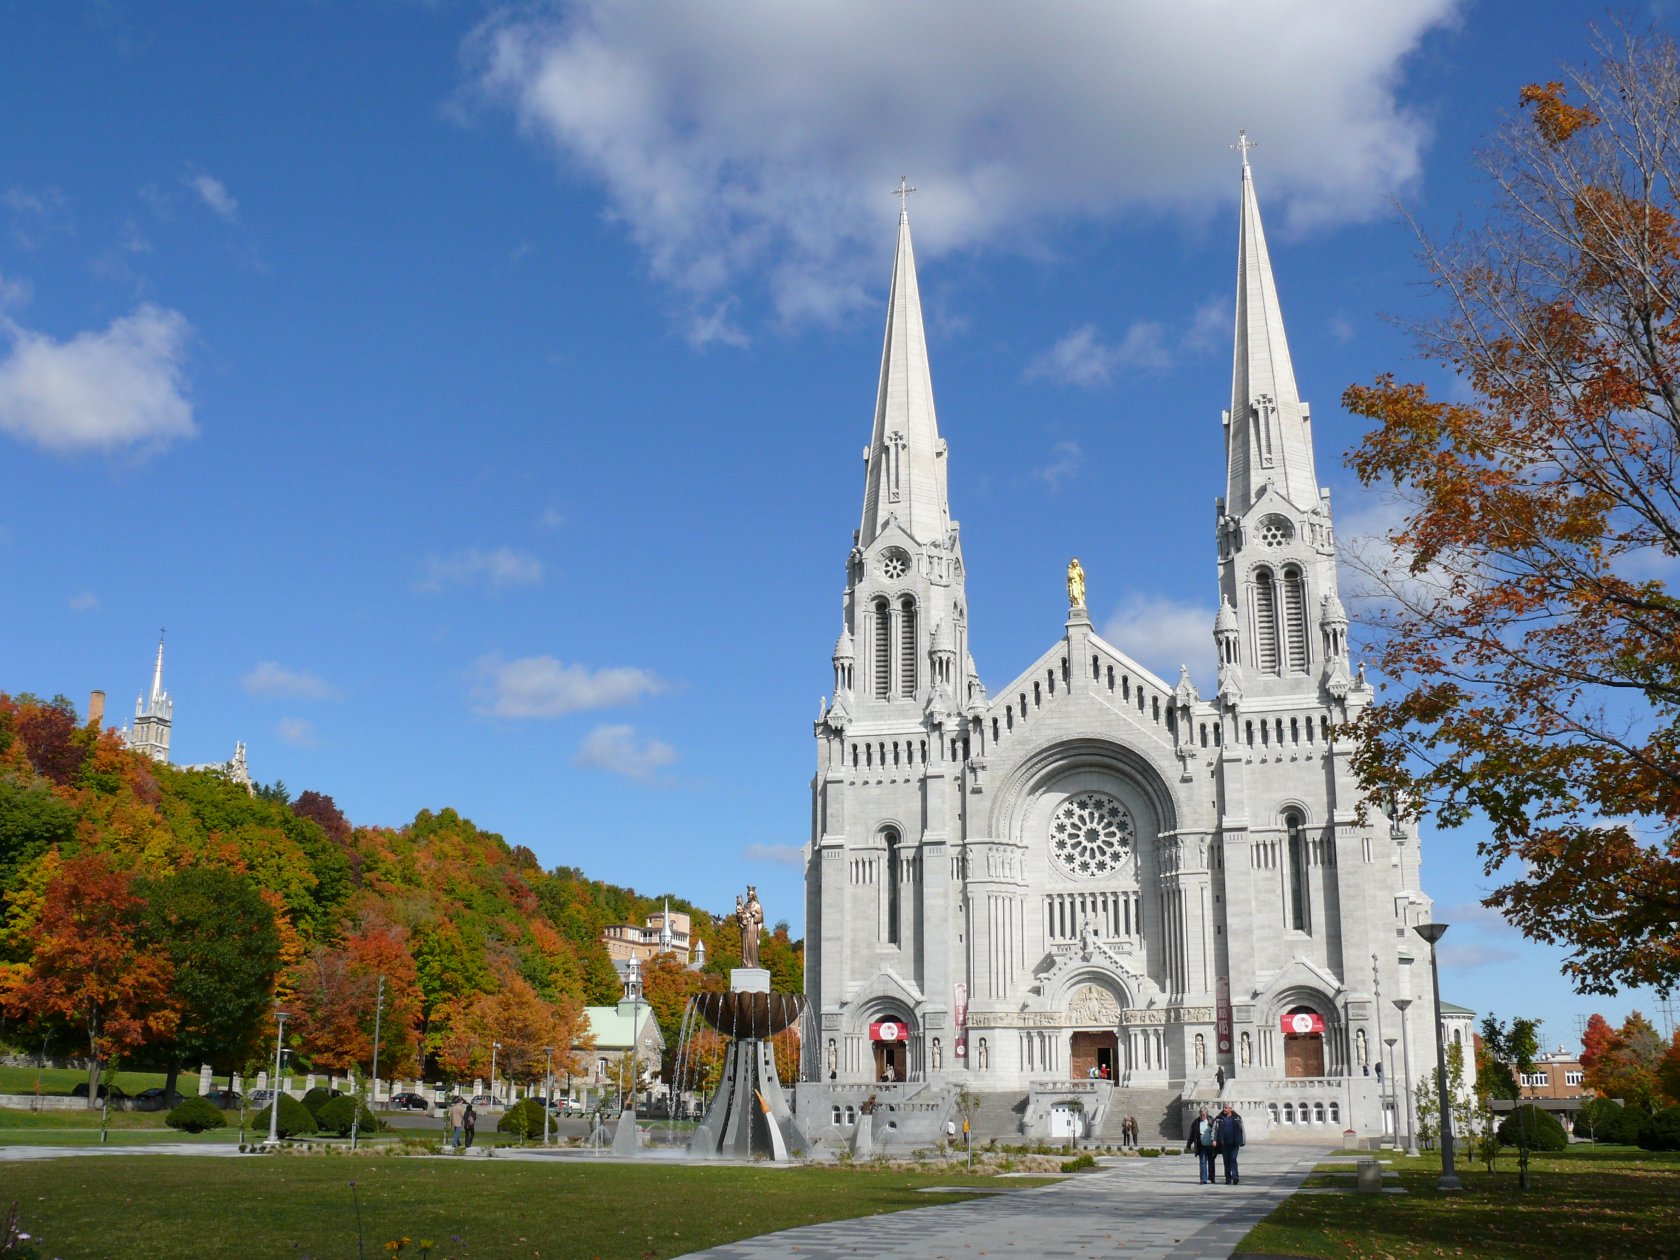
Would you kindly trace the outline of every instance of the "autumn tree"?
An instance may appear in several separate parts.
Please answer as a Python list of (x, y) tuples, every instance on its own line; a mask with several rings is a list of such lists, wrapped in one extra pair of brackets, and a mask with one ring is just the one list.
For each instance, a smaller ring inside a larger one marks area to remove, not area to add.
[(26, 966), (10, 973), (1, 1000), (13, 1018), (60, 1018), (74, 1023), (85, 1037), (89, 1053), (88, 1106), (95, 1107), (101, 1068), (107, 1059), (130, 1054), (149, 1043), (173, 1036), (178, 1018), (169, 997), (172, 969), (167, 955), (149, 944), (144, 929), (145, 905), (127, 873), (114, 869), (102, 855), (91, 851), (65, 863), (49, 885), (33, 956)]
[(1583, 1054), (1583, 1084), (1602, 1096), (1618, 1099), (1626, 1106), (1638, 1108), (1648, 1114), (1657, 1110), (1662, 1093), (1658, 1072), (1665, 1050), (1662, 1039), (1650, 1022), (1639, 1011), (1633, 1011), (1602, 1048), (1591, 1054)]
[(218, 1071), (232, 1073), (249, 1061), (262, 1043), (280, 960), (281, 938), (273, 909), (249, 878), (222, 867), (200, 866), (139, 883), (136, 890), (145, 903), (145, 933), (156, 949), (169, 959), (172, 975), (171, 1001), (177, 1020), (173, 1036), (152, 1045), (148, 1056), (167, 1071), (166, 1090), (173, 1094), (181, 1065), (209, 1064)]
[(1356, 767), (1368, 789), (1453, 827), (1485, 819), (1481, 856), (1498, 885), (1487, 900), (1532, 939), (1568, 945), (1567, 973), (1580, 991), (1614, 992), (1624, 985), (1668, 986), (1680, 979), (1680, 605), (1669, 580), (1680, 539), (1680, 64), (1670, 40), (1621, 31), (1597, 40), (1598, 66), (1522, 89), (1520, 108), (1483, 156), (1495, 197), (1485, 226), (1444, 244), (1424, 240), (1423, 254), (1446, 313), (1417, 329), (1421, 352), (1457, 378), (1446, 398), (1388, 376), (1346, 392), (1345, 406), (1376, 424), (1349, 460), (1364, 484), (1392, 492), (1405, 514), (1383, 548), (1353, 555), (1375, 595), (1368, 630), (1389, 686), (1359, 720)]

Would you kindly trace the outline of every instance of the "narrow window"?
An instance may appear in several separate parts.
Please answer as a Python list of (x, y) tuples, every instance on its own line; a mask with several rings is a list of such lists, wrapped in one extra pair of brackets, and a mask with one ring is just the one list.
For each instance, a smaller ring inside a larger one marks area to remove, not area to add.
[(1308, 667), (1308, 642), (1305, 606), (1306, 602), (1304, 577), (1299, 569), (1293, 567), (1285, 571), (1283, 584), (1286, 644), (1289, 669), (1304, 672)]
[(1290, 813), (1285, 819), (1288, 836), (1289, 896), (1290, 926), (1297, 931), (1306, 931), (1305, 842), (1302, 829), (1303, 821), (1298, 814)]
[(888, 699), (891, 693), (891, 663), (890, 659), (891, 635), (889, 605), (885, 599), (879, 599), (874, 605), (872, 677), (874, 694), (877, 699)]
[(906, 698), (914, 697), (917, 686), (917, 623), (915, 601), (906, 596), (900, 603), (900, 655), (901, 695)]
[(897, 830), (888, 830), (884, 835), (887, 852), (887, 943), (894, 945), (900, 944), (900, 897), (899, 884), (901, 869), (901, 859), (899, 849), (900, 839)]
[(1255, 631), (1257, 643), (1257, 658), (1259, 669), (1265, 673), (1278, 673), (1279, 663), (1275, 592), (1271, 573), (1263, 569), (1256, 572), (1253, 595)]

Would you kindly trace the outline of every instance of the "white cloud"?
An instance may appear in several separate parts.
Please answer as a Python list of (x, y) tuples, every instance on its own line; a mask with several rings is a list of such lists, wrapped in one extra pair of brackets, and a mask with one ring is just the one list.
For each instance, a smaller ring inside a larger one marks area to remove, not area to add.
[(641, 781), (651, 781), (659, 771), (676, 761), (676, 749), (656, 739), (638, 739), (633, 727), (625, 724), (601, 725), (588, 734), (574, 759), (576, 765), (620, 774)]
[(1079, 443), (1072, 441), (1060, 441), (1053, 446), (1050, 463), (1033, 470), (1032, 476), (1046, 484), (1052, 492), (1058, 491), (1064, 482), (1077, 476), (1084, 460)]
[(1103, 342), (1095, 324), (1085, 324), (1071, 331), (1052, 347), (1029, 362), (1025, 371), (1027, 380), (1039, 379), (1090, 388), (1109, 383), (1117, 370), (1127, 369), (1140, 372), (1162, 371), (1171, 365), (1172, 357), (1167, 348), (1165, 326), (1155, 321), (1138, 321), (1131, 324), (1119, 342), (1111, 344)]
[(85, 612), (97, 610), (100, 606), (99, 597), (91, 592), (84, 591), (70, 597), (67, 602), (70, 609), (77, 612)]
[(261, 662), (242, 678), (242, 685), (251, 695), (278, 696), (320, 700), (337, 698), (338, 692), (320, 676), (287, 668), (275, 662)]
[(1179, 679), (1181, 664), (1190, 664), (1193, 678), (1204, 697), (1212, 694), (1212, 677), (1205, 675), (1203, 664), (1211, 654), (1213, 623), (1217, 609), (1179, 601), (1157, 594), (1134, 594), (1124, 596), (1112, 614), (1103, 623), (1099, 633), (1105, 640), (1150, 669), (1171, 685)]
[(182, 364), (191, 327), (181, 313), (145, 303), (101, 332), (82, 332), (63, 342), (27, 330), (0, 315), (0, 336), (11, 339), (11, 348), (0, 360), (0, 431), (50, 451), (64, 453), (161, 444), (196, 433)]
[(782, 320), (833, 317), (879, 289), (894, 208), (887, 195), (902, 171), (922, 189), (913, 206), (922, 256), (992, 245), (1032, 249), (1036, 230), (1073, 217), (1212, 213), (1236, 198), (1236, 161), (1226, 148), (1241, 125), (1263, 142), (1255, 166), (1280, 223), (1302, 226), (1360, 220), (1387, 213), (1388, 198), (1416, 178), (1428, 126), (1398, 98), (1406, 59), (1427, 33), (1454, 20), (1461, 0), (1244, 3), (1055, 6), (853, 0), (806, 6), (754, 0), (729, 5), (581, 0), (560, 10), (506, 5), (469, 37), (465, 50), (475, 94), (510, 109), (524, 133), (605, 189), (610, 212), (714, 340), (745, 336), (726, 304), (736, 288), (759, 286)]
[(626, 705), (665, 691), (665, 684), (649, 671), (632, 667), (612, 667), (595, 670), (579, 665), (565, 665), (549, 655), (506, 660), (489, 655), (475, 663), (473, 711), (482, 716), (510, 718), (548, 718), (586, 710)]
[(33, 291), (30, 282), (25, 279), (12, 280), (0, 274), (0, 314), (10, 309), (16, 309), (27, 305), (31, 299)]
[(1444, 970), (1473, 971), (1491, 967), (1504, 968), (1521, 957), (1518, 951), (1502, 945), (1477, 941), (1454, 943), (1443, 941), (1439, 946), (1439, 964)]
[(276, 725), (276, 732), (282, 741), (293, 746), (303, 748), (314, 748), (319, 746), (313, 722), (307, 719), (291, 717), (281, 718)]
[(804, 849), (802, 845), (780, 844), (748, 844), (742, 852), (742, 859), (749, 862), (756, 862), (800, 867), (804, 866)]
[(429, 556), (422, 561), (419, 575), (414, 584), (415, 590), (426, 593), (439, 593), (447, 586), (484, 584), (492, 590), (539, 584), (543, 576), (543, 563), (533, 555), (506, 547), (489, 550), (468, 549), (441, 556)]
[(232, 221), (238, 216), (238, 202), (228, 191), (222, 181), (206, 173), (201, 173), (189, 178), (188, 182), (204, 204), (213, 212), (225, 220)]
[(558, 529), (564, 526), (566, 522), (565, 516), (552, 506), (545, 509), (538, 520), (541, 528), (550, 530)]

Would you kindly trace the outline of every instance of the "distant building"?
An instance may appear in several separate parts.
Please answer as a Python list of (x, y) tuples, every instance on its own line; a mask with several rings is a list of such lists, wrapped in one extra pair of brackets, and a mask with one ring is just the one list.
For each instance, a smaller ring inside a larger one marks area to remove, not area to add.
[(163, 686), (164, 643), (160, 636), (150, 693), (137, 698), (133, 725), (121, 731), (121, 737), (129, 748), (142, 753), (161, 763), (169, 764), (173, 703)]
[(640, 999), (639, 964), (631, 963), (625, 979), (625, 995), (616, 1006), (591, 1006), (585, 1008), (586, 1024), (582, 1032), (595, 1038), (593, 1051), (585, 1051), (581, 1045), (573, 1045), (574, 1056), (582, 1060), (582, 1072), (575, 1071), (569, 1081), (571, 1097), (581, 1097), (586, 1091), (600, 1098), (616, 1091), (616, 1066), (632, 1049), (642, 1063), (640, 1082), (644, 1088), (658, 1081), (666, 1042), (651, 1007)]
[(1522, 1100), (1571, 1100), (1580, 1102), (1591, 1096), (1592, 1092), (1584, 1084), (1584, 1069), (1577, 1054), (1560, 1045), (1555, 1052), (1537, 1056), (1532, 1072), (1520, 1074), (1519, 1091)]
[[(658, 954), (673, 954), (687, 966), (694, 956), (690, 915), (671, 911), (667, 908), (648, 916), (642, 926), (628, 923), (608, 925), (602, 929), (602, 940), (622, 977), (625, 969), (623, 965), (633, 958), (642, 963)], [(700, 958), (703, 963), (703, 944)]]
[(250, 774), (246, 758), (246, 745), (242, 740), (235, 744), (234, 756), (227, 761), (220, 763), (205, 763), (190, 765), (182, 768), (189, 770), (213, 771), (221, 774), (254, 793), (255, 786)]

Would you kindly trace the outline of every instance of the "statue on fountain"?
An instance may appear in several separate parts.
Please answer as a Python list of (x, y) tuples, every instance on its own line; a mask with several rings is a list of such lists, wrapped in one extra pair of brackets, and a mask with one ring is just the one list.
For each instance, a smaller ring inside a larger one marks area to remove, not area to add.
[(760, 968), (759, 942), (764, 920), (764, 913), (756, 893), (756, 886), (748, 885), (745, 901), (737, 895), (736, 918), (740, 928), (742, 962), (743, 968)]

